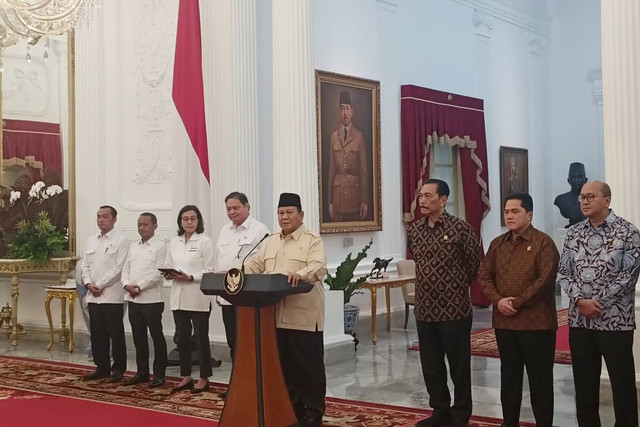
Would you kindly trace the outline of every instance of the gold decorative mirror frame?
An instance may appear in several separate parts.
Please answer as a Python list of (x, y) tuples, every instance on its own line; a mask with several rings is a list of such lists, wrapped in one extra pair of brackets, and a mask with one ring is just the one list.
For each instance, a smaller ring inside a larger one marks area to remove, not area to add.
[[(76, 179), (75, 156), (75, 35), (72, 29), (66, 34), (67, 50), (67, 56), (66, 60), (67, 66), (67, 106), (68, 110), (67, 127), (64, 133), (64, 139), (61, 143), (66, 144), (66, 151), (67, 155), (62, 157), (62, 161), (66, 163), (66, 177), (64, 173), (64, 165), (61, 174), (68, 191), (68, 228), (69, 252), (71, 256), (75, 255), (77, 246), (76, 229), (76, 190), (75, 185)], [(4, 148), (4, 132), (1, 130), (4, 129), (3, 96), (3, 89), (4, 71), (0, 71), (0, 118), (3, 118), (3, 127), (0, 131), (0, 184), (7, 185), (5, 181)], [(56, 37), (66, 37), (64, 35)]]

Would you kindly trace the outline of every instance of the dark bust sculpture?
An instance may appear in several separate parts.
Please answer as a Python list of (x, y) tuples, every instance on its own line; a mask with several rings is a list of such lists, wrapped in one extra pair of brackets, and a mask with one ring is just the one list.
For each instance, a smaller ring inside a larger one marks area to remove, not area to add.
[(569, 224), (564, 227), (567, 228), (585, 219), (580, 208), (580, 204), (578, 197), (582, 187), (587, 181), (584, 164), (578, 162), (570, 163), (568, 178), (567, 181), (571, 187), (571, 191), (558, 195), (555, 200), (554, 203), (560, 210), (561, 215), (569, 220)]

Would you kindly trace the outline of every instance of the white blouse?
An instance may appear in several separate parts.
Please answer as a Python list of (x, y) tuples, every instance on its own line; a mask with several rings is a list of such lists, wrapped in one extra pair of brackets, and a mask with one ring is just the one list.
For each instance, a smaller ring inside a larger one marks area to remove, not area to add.
[(211, 298), (203, 294), (200, 289), (200, 283), (204, 272), (214, 272), (215, 258), (214, 246), (211, 238), (203, 234), (194, 233), (186, 243), (184, 236), (177, 236), (169, 241), (165, 265), (184, 272), (194, 278), (194, 282), (188, 282), (173, 280), (170, 296), (170, 310), (203, 311), (209, 311)]

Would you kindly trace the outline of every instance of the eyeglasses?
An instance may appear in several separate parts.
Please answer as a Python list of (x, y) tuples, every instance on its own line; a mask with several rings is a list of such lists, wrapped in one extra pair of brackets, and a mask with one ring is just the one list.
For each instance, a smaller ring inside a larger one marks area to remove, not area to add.
[(585, 194), (587, 195), (580, 194), (578, 197), (579, 202), (581, 202), (582, 203), (586, 201), (591, 202), (597, 197), (598, 197), (598, 195), (590, 194)]

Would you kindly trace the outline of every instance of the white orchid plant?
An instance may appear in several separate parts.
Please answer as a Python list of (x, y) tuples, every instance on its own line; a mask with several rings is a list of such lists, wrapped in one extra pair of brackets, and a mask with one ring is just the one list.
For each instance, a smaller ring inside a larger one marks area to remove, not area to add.
[[(52, 185), (47, 188), (43, 181), (39, 181), (33, 184), (28, 194), (29, 195), (29, 199), (26, 204), (27, 207), (33, 200), (37, 203), (41, 203), (45, 200), (58, 194), (61, 194), (63, 190), (60, 186), (56, 185)], [(21, 197), (21, 192), (12, 190), (10, 196), (10, 205), (14, 205)]]
[[(15, 205), (21, 205), (23, 213), (23, 219), (17, 224), (15, 233), (10, 239), (7, 256), (11, 258), (25, 258), (40, 264), (46, 262), (49, 258), (62, 254), (68, 243), (66, 225), (59, 225), (59, 219), (60, 213), (58, 207), (60, 201), (55, 197), (62, 194), (64, 190), (58, 185), (47, 186), (43, 181), (38, 181), (30, 188), (27, 199), (23, 198), (20, 191), (14, 190), (10, 191), (9, 206), (20, 209)], [(66, 212), (64, 217), (66, 221)]]

